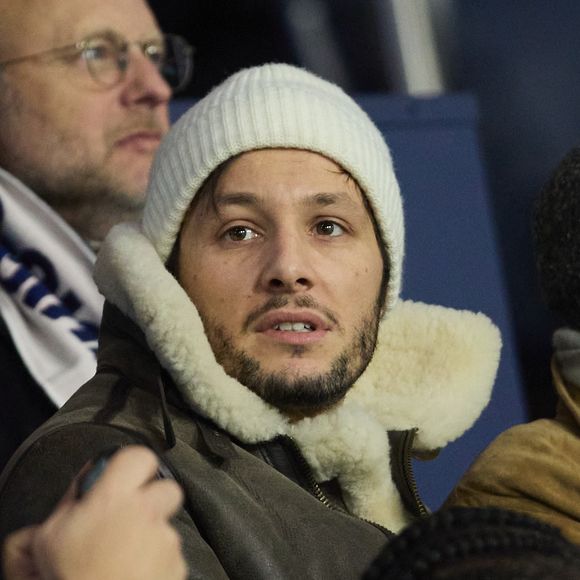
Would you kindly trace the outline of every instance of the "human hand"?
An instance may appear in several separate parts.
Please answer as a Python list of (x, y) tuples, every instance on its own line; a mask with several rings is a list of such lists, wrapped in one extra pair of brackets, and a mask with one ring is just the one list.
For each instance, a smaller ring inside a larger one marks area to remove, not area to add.
[(76, 500), (76, 480), (71, 486), (52, 514), (44, 523), (16, 532), (7, 539), (4, 549), (4, 561), (6, 580), (105, 580), (185, 579), (187, 572), (181, 549), (180, 537), (168, 521), (182, 503), (182, 491), (172, 479), (152, 480), (158, 468), (158, 461), (154, 453), (143, 447), (126, 447), (115, 454), (101, 477), (82, 499)]
[(10, 535), (5, 541), (2, 552), (3, 572), (6, 580), (33, 580), (42, 579), (36, 565), (32, 552), (32, 544), (34, 533), (38, 526), (31, 526), (17, 531)]

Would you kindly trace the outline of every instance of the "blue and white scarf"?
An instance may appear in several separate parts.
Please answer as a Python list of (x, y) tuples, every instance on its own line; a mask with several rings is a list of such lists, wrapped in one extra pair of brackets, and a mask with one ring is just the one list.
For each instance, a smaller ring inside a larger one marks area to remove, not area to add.
[[(0, 314), (28, 371), (55, 404), (60, 406), (85, 382), (94, 374), (96, 366), (97, 333), (103, 301), (92, 279), (92, 272), (95, 256), (79, 236), (47, 205), (17, 179), (0, 168)], [(0, 372), (0, 390), (3, 378)]]

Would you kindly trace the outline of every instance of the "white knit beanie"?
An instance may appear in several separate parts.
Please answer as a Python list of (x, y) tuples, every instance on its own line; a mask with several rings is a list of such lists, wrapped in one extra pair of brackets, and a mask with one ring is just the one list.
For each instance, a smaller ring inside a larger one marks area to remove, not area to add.
[(390, 275), (387, 288), (386, 305), (388, 310), (395, 304), (400, 291), (404, 241), (404, 224), (401, 198), (389, 151), (380, 132), (361, 108), (337, 86), (299, 68), (284, 64), (268, 64), (242, 70), (230, 77), (184, 114), (172, 128), (161, 144), (153, 165), (142, 222), (143, 230), (164, 262), (169, 256), (181, 226), (186, 211), (205, 180), (222, 162), (242, 152), (266, 148), (294, 148), (317, 152), (333, 160), (352, 175), (366, 196), (374, 213), (390, 263)]

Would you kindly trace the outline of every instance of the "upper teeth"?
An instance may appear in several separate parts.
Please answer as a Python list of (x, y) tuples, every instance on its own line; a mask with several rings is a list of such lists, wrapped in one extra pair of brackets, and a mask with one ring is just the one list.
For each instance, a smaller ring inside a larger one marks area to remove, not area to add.
[(300, 322), (285, 322), (274, 325), (275, 330), (287, 331), (300, 332), (308, 332), (312, 331), (312, 326), (310, 323)]

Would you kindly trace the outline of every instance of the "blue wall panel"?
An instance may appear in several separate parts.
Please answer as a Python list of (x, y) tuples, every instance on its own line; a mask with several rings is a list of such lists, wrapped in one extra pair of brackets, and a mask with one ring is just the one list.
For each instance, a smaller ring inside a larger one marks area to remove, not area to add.
[(435, 462), (416, 464), (418, 482), (422, 493), (431, 507), (438, 507), (456, 481), (475, 457), (497, 434), (513, 424), (526, 421), (526, 407), (515, 353), (513, 332), (492, 219), (491, 203), (481, 160), (476, 102), (468, 95), (454, 95), (432, 99), (414, 99), (406, 97), (359, 97), (359, 101), (378, 125), (390, 145), (405, 204), (407, 234), (403, 297), (446, 306), (483, 312), (493, 320), (501, 331), (504, 343), (498, 376), (491, 403), (475, 426), (459, 440), (446, 448)]

